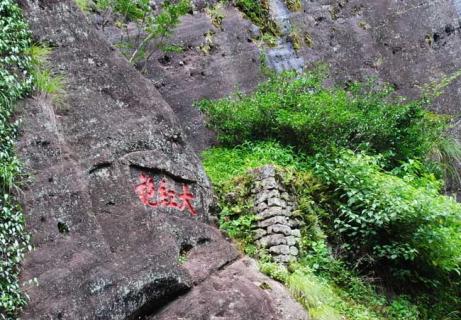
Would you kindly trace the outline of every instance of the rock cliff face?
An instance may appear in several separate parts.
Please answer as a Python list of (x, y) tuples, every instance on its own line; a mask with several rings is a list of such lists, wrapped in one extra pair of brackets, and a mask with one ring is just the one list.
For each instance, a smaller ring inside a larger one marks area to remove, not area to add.
[[(66, 79), (65, 95), (58, 102), (46, 96), (33, 97), (24, 102), (19, 115), (23, 120), (18, 150), (31, 176), (22, 200), (29, 230), (36, 249), (26, 257), (22, 275), (23, 281), (37, 277), (39, 285), (24, 288), (31, 299), (21, 319), (307, 319), (307, 315), (280, 285), (261, 275), (251, 260), (241, 258), (233, 247), (209, 222), (213, 195), (195, 150), (200, 151), (214, 143), (213, 134), (206, 129), (203, 116), (192, 104), (201, 98), (220, 98), (238, 90), (251, 91), (264, 77), (260, 67), (260, 55), (265, 52), (271, 66), (277, 69), (300, 68), (322, 60), (331, 65), (332, 78), (337, 81), (347, 81), (374, 76), (394, 84), (401, 94), (413, 97), (419, 93), (418, 86), (450, 74), (461, 67), (460, 1), (442, 0), (320, 0), (302, 1), (302, 10), (288, 13), (283, 7), (283, 1), (271, 1), (271, 11), (275, 19), (296, 31), (304, 43), (297, 52), (283, 39), (274, 50), (256, 43), (257, 29), (234, 6), (223, 7), (223, 24), (217, 28), (202, 9), (205, 1), (196, 1), (197, 11), (185, 17), (171, 39), (172, 43), (182, 43), (186, 50), (181, 53), (164, 53), (158, 50), (146, 67), (146, 77), (135, 70), (109, 42), (118, 42), (116, 30), (106, 29), (105, 35), (79, 11), (71, 0), (20, 0), (35, 40), (53, 46), (52, 69)], [(459, 79), (432, 105), (435, 111), (456, 115), (461, 94)], [(211, 48), (206, 52), (196, 49), (208, 40)], [(459, 136), (461, 128), (454, 131)]]
[[(232, 319), (302, 319), (307, 316), (300, 306), (294, 302), (283, 288), (275, 295), (258, 286), (258, 282), (248, 277), (248, 273), (256, 274), (262, 282), (272, 282), (258, 273), (254, 266), (240, 261), (238, 253), (216, 228), (209, 225), (212, 195), (208, 181), (197, 156), (188, 146), (177, 118), (150, 81), (137, 72), (92, 26), (71, 1), (25, 1), (21, 2), (35, 41), (54, 47), (51, 59), (53, 72), (61, 74), (65, 80), (65, 92), (58, 101), (45, 96), (37, 96), (24, 102), (19, 115), (23, 120), (21, 136), (17, 149), (30, 174), (30, 180), (23, 193), (22, 202), (35, 250), (27, 256), (23, 267), (22, 280), (37, 278), (39, 285), (24, 287), (31, 301), (21, 316), (22, 319), (141, 319), (157, 314), (166, 304), (173, 314), (187, 303), (184, 319), (220, 318), (228, 313)], [(231, 292), (241, 303), (236, 309), (225, 292)], [(182, 301), (175, 302), (176, 297), (189, 291)], [(220, 294), (227, 304), (214, 300)], [(160, 319), (178, 319), (163, 314)], [(291, 302), (280, 305), (280, 298)], [(207, 295), (199, 294), (206, 289)]]

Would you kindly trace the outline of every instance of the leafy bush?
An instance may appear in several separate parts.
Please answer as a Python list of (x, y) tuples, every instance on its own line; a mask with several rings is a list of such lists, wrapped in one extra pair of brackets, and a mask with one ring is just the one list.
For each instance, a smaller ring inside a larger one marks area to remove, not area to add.
[(20, 9), (13, 0), (2, 0), (0, 3), (0, 62), (0, 105), (5, 109), (15, 100), (26, 92), (32, 86), (32, 77), (28, 71), (29, 69), (30, 60), (25, 53), (30, 44), (30, 37), (27, 25), (22, 18)]
[(24, 219), (20, 209), (10, 195), (16, 186), (17, 178), (21, 172), (21, 167), (18, 159), (14, 153), (14, 143), (17, 131), (17, 122), (11, 123), (10, 120), (13, 114), (13, 106), (16, 100), (22, 97), (31, 89), (33, 80), (30, 71), (31, 59), (26, 55), (31, 43), (27, 25), (22, 18), (21, 11), (14, 0), (0, 0), (0, 318), (11, 318), (26, 303), (25, 298), (21, 293), (18, 279), (20, 262), (28, 248), (29, 239), (24, 230)]
[(124, 20), (126, 22), (139, 20), (145, 18), (146, 14), (151, 12), (151, 8), (148, 0), (84, 0), (77, 0), (78, 6), (84, 11), (88, 11), (92, 7), (99, 11), (104, 11), (109, 10), (113, 12), (111, 13), (119, 14)]
[(346, 89), (336, 88), (326, 88), (322, 86), (325, 71), (320, 68), (313, 72), (299, 76), (295, 73), (288, 73), (274, 77), (259, 86), (256, 92), (246, 95), (238, 94), (232, 97), (214, 101), (206, 100), (198, 104), (208, 117), (210, 127), (217, 132), (219, 141), (226, 146), (234, 146), (248, 140), (252, 141), (274, 139), (285, 145), (290, 145), (307, 154), (322, 153), (340, 147), (369, 151), (375, 153), (382, 153), (393, 165), (408, 159), (425, 157), (441, 138), (447, 126), (447, 119), (425, 111), (423, 101), (400, 103), (393, 103), (389, 96), (393, 92), (388, 86), (380, 89), (371, 85), (355, 84)]
[[(151, 12), (145, 13), (142, 21), (146, 21), (146, 24), (144, 28), (147, 34), (144, 38), (138, 45), (136, 49), (130, 57), (130, 62), (132, 62), (140, 52), (142, 52), (150, 41), (155, 38), (160, 38), (160, 42), (171, 33), (171, 31), (179, 22), (180, 17), (186, 14), (190, 10), (191, 6), (190, 0), (180, 0), (176, 5), (167, 0), (163, 4), (163, 10), (158, 15), (154, 16)], [(152, 56), (153, 52), (152, 51), (144, 58), (147, 60)]]
[(379, 164), (379, 158), (346, 151), (335, 154), (336, 159), (317, 159), (314, 171), (330, 188), (331, 199), (326, 206), (330, 214), (328, 221), (330, 239), (334, 239), (343, 250), (348, 260), (363, 268), (372, 266), (374, 270), (391, 270), (394, 277), (411, 282), (418, 280), (432, 286), (449, 283), (452, 278), (461, 275), (461, 206), (453, 199), (439, 194), (435, 184), (428, 184), (424, 187), (414, 186), (403, 179), (384, 172)]
[[(253, 247), (250, 251), (261, 259), (263, 271), (287, 285), (315, 319), (345, 317), (351, 319), (459, 319), (461, 269), (461, 205), (441, 194), (444, 186), (441, 176), (456, 178), (455, 164), (459, 161), (461, 152), (458, 142), (447, 137), (448, 119), (423, 110), (426, 101), (400, 102), (388, 87), (376, 87), (373, 83), (353, 84), (346, 89), (323, 86), (324, 72), (319, 68), (313, 72), (301, 75), (291, 74), (273, 75), (253, 93), (247, 95), (237, 94), (232, 97), (215, 101), (202, 101), (199, 105), (208, 117), (212, 128), (216, 130), (223, 146), (203, 152), (205, 167), (219, 194), (220, 207), (226, 219), (225, 229), (234, 229), (228, 234), (241, 238), (251, 233), (246, 216), (251, 214), (251, 204), (247, 203), (243, 214), (230, 214), (228, 208), (236, 204), (232, 191), (249, 169), (273, 163), (283, 168), (285, 183), (296, 191), (298, 206), (296, 213), (305, 223), (301, 230), (300, 255), (298, 263), (287, 270), (266, 261), (264, 253)], [(376, 285), (384, 290), (392, 292), (390, 298), (378, 293)], [(245, 239), (245, 249), (252, 244), (251, 237)], [(371, 282), (361, 279), (359, 275), (370, 277)], [(393, 292), (409, 294), (397, 297)], [(326, 294), (334, 299), (320, 299)]]

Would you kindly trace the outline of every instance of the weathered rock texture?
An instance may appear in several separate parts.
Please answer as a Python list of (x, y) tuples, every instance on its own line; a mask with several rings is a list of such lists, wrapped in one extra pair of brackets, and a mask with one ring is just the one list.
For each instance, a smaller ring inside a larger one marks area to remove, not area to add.
[(267, 166), (254, 170), (253, 174), (255, 178), (253, 191), (256, 216), (260, 219), (256, 222), (255, 229), (255, 234), (256, 244), (260, 247), (266, 249), (273, 257), (274, 261), (282, 263), (287, 263), (295, 260), (298, 255), (298, 246), (300, 238), (300, 226), (302, 222), (293, 216), (296, 204), (281, 182), (281, 178), (277, 173), (275, 167), (271, 166)]
[[(209, 15), (202, 11), (197, 11), (192, 15), (187, 15), (182, 18), (182, 22), (168, 41), (174, 44), (178, 44), (186, 49), (181, 53), (166, 53), (156, 49), (145, 70), (146, 76), (151, 79), (164, 98), (170, 105), (177, 115), (186, 135), (186, 139), (195, 150), (201, 151), (215, 143), (215, 135), (204, 125), (204, 117), (198, 109), (193, 106), (196, 101), (206, 98), (215, 99), (229, 95), (239, 90), (251, 90), (265, 78), (260, 71), (260, 51), (257, 46), (252, 40), (255, 28), (236, 8), (229, 6), (222, 9), (225, 18), (220, 27), (214, 26)], [(104, 33), (109, 40), (114, 44), (119, 42), (123, 33), (115, 28), (105, 28)], [(203, 1), (195, 1), (197, 9), (203, 8)], [(204, 45), (209, 45), (208, 51), (201, 50)], [(144, 69), (144, 64), (139, 67)], [(153, 46), (157, 45), (154, 41)]]
[(185, 295), (148, 320), (208, 319), (219, 320), (273, 320), (277, 319), (290, 320), (307, 320), (308, 317), (302, 307), (287, 295), (285, 287), (281, 284), (259, 273), (256, 262), (246, 257), (236, 262), (210, 277), (194, 290)]
[[(72, 1), (48, 1), (21, 0), (21, 4), (32, 29), (34, 40), (54, 47), (50, 62), (53, 72), (61, 74), (65, 80), (65, 91), (58, 100), (42, 95), (25, 101), (21, 109), (22, 130), (17, 149), (30, 174), (30, 180), (24, 189), (22, 200), (28, 229), (32, 235), (35, 250), (27, 255), (23, 267), (22, 280), (37, 278), (39, 285), (24, 287), (31, 300), (20, 319), (141, 319), (153, 314), (161, 307), (173, 301), (177, 296), (190, 290), (191, 300), (185, 300), (190, 305), (199, 305), (200, 301), (192, 300), (201, 284), (217, 272), (238, 259), (238, 253), (222, 236), (219, 231), (207, 224), (212, 196), (207, 179), (198, 159), (185, 142), (180, 124), (171, 109), (152, 84), (131, 66), (88, 22)], [(253, 285), (243, 275), (234, 277), (228, 288), (246, 297), (248, 304), (257, 308), (233, 311), (233, 319), (246, 319), (240, 312), (253, 313), (256, 319), (272, 319), (272, 309), (259, 309), (259, 302), (272, 306), (276, 298)], [(230, 305), (214, 305), (216, 313), (226, 313)], [(195, 313), (183, 319), (205, 319), (209, 314)], [(218, 289), (210, 288), (210, 300)], [(191, 261), (182, 263), (185, 256)]]

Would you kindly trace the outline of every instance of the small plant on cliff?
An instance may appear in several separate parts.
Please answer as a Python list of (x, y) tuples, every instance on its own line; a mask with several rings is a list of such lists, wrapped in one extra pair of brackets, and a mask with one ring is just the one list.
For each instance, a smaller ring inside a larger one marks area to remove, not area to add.
[(18, 122), (11, 122), (14, 103), (23, 96), (31, 89), (33, 80), (31, 73), (31, 59), (27, 55), (27, 51), (31, 44), (27, 25), (22, 17), (20, 9), (14, 0), (0, 0), (0, 319), (12, 319), (21, 307), (27, 302), (21, 291), (18, 278), (20, 264), (29, 245), (29, 238), (24, 229), (24, 218), (20, 209), (13, 197), (17, 185), (18, 179), (22, 171), (20, 163), (14, 152), (14, 143), (17, 132)]
[[(171, 34), (172, 30), (179, 22), (180, 17), (187, 13), (190, 10), (191, 6), (190, 0), (180, 0), (176, 5), (166, 0), (163, 4), (162, 12), (155, 16), (148, 16), (144, 18), (147, 21), (144, 29), (147, 34), (134, 51), (129, 60), (131, 63), (136, 58), (138, 53), (142, 50), (145, 49), (149, 42), (155, 39), (159, 39), (159, 43), (163, 43), (164, 38)], [(144, 58), (147, 62), (152, 55), (154, 51), (151, 50)]]
[(34, 88), (36, 92), (52, 96), (52, 97), (56, 103), (64, 92), (64, 77), (60, 75), (55, 75), (51, 70), (49, 66), (49, 57), (51, 53), (51, 49), (44, 45), (33, 44), (27, 51), (27, 53), (31, 60), (31, 72), (34, 79)]
[[(192, 6), (190, 0), (180, 0), (175, 2), (168, 0), (162, 2), (161, 9), (156, 11), (151, 5), (149, 0), (95, 0), (94, 9), (101, 12), (104, 17), (103, 28), (110, 15), (114, 19), (118, 19), (118, 25), (125, 30), (125, 38), (123, 41), (130, 45), (124, 45), (125, 50), (121, 50), (131, 62), (147, 62), (154, 53), (157, 48), (165, 46), (164, 41), (171, 33), (174, 27), (178, 25), (181, 17), (190, 11)], [(138, 30), (134, 36), (128, 29), (128, 22), (135, 22)], [(154, 41), (156, 45), (152, 45)]]
[(285, 0), (285, 2), (289, 10), (293, 11), (297, 11), (301, 9), (302, 7), (302, 5), (301, 0)]

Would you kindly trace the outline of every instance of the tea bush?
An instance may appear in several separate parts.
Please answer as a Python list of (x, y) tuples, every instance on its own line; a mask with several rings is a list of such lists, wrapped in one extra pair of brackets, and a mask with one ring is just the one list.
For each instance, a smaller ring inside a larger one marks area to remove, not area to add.
[[(327, 319), (362, 319), (367, 320), (396, 319), (420, 319), (414, 315), (419, 313), (416, 306), (400, 296), (389, 301), (372, 286), (364, 281), (356, 274), (347, 269), (347, 264), (335, 259), (325, 241), (326, 237), (320, 228), (321, 222), (317, 216), (322, 214), (316, 201), (320, 203), (321, 194), (327, 191), (329, 187), (321, 185), (313, 175), (305, 159), (297, 157), (293, 151), (275, 142), (264, 142), (262, 143), (248, 143), (232, 149), (214, 148), (203, 153), (205, 167), (212, 181), (219, 200), (219, 217), (220, 227), (230, 236), (235, 239), (244, 252), (260, 259), (261, 270), (273, 278), (285, 284), (296, 299), (308, 309), (312, 319), (318, 320)], [(271, 262), (268, 255), (255, 247), (252, 230), (252, 224), (255, 219), (249, 194), (251, 187), (251, 175), (247, 171), (268, 164), (278, 164), (279, 172), (284, 174), (284, 182), (297, 190), (299, 209), (307, 225), (303, 226), (299, 261), (287, 269)], [(326, 195), (323, 200), (328, 200)]]
[(408, 159), (425, 157), (434, 146), (442, 139), (449, 120), (424, 110), (424, 100), (402, 103), (397, 103), (390, 98), (392, 91), (390, 87), (378, 88), (370, 84), (353, 84), (346, 89), (335, 87), (329, 88), (322, 86), (325, 71), (320, 68), (314, 72), (298, 76), (296, 73), (286, 73), (280, 76), (275, 76), (259, 86), (255, 92), (247, 95), (237, 94), (231, 97), (215, 101), (204, 100), (198, 104), (208, 118), (210, 127), (217, 132), (219, 141), (226, 146), (234, 146), (248, 140), (252, 141), (272, 139), (296, 147), (299, 151), (311, 155), (341, 147), (383, 154), (393, 166)]

